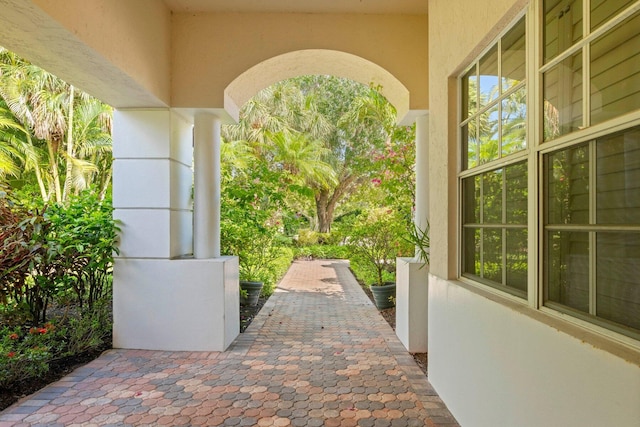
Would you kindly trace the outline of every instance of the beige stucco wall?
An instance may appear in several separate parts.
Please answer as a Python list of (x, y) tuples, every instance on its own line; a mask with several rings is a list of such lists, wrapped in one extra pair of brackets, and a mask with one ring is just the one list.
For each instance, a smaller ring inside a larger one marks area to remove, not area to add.
[[(35, 4), (101, 57), (137, 82), (143, 88), (168, 106), (170, 102), (170, 48), (171, 44), (170, 23), (171, 14), (162, 1), (151, 0), (32, 0)], [(108, 94), (100, 94), (102, 99), (108, 102), (115, 96)]]
[[(224, 102), (224, 89), (237, 77), (250, 68), (273, 57), (295, 51), (311, 49), (335, 50), (359, 56), (383, 68), (395, 76), (410, 91), (410, 109), (428, 109), (428, 24), (426, 15), (371, 15), (283, 14), (265, 13), (259, 14), (215, 13), (193, 14), (180, 13), (172, 16), (172, 50), (173, 68), (172, 105), (176, 107), (221, 107)], [(265, 86), (273, 82), (266, 79)]]
[(431, 260), (430, 273), (443, 278), (456, 278), (457, 224), (457, 200), (456, 177), (458, 165), (457, 119), (458, 115), (456, 106), (457, 88), (456, 77), (468, 63), (476, 57), (515, 16), (525, 8), (528, 2), (523, 0), (485, 0), (481, 2), (471, 2), (463, 0), (429, 0), (429, 46), (431, 67), (429, 71), (430, 139), (429, 181), (430, 185)]

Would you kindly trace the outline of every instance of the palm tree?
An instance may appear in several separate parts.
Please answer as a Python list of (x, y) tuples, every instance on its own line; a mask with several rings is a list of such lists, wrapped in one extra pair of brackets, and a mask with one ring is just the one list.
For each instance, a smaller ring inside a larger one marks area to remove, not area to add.
[(14, 134), (22, 143), (13, 142), (24, 147), (25, 159), (25, 171), (34, 170), (42, 198), (46, 202), (52, 198), (58, 203), (65, 203), (71, 193), (84, 189), (95, 179), (100, 185), (100, 191), (103, 195), (111, 176), (110, 108), (42, 69), (22, 59), (13, 53), (0, 47), (0, 96), (6, 109), (5, 114), (11, 116), (22, 132)]

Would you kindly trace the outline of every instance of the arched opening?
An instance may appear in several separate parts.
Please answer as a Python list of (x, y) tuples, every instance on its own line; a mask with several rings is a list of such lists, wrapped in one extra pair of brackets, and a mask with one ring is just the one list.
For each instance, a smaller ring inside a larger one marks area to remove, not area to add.
[(279, 81), (293, 77), (305, 75), (330, 75), (347, 78), (367, 85), (372, 84), (380, 87), (380, 92), (396, 109), (398, 122), (405, 118), (409, 111), (410, 94), (408, 89), (394, 76), (385, 69), (374, 63), (358, 56), (340, 51), (315, 49), (310, 49), (291, 52), (271, 58), (253, 66), (237, 77), (226, 87), (224, 95), (224, 106), (229, 115), (237, 121), (240, 108), (253, 96), (261, 90)]

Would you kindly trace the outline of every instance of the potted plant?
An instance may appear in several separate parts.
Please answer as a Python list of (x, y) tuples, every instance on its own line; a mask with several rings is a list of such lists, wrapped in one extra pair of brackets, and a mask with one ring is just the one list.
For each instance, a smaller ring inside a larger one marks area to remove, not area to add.
[(361, 263), (371, 268), (374, 273), (369, 280), (370, 287), (377, 309), (393, 308), (395, 296), (395, 284), (394, 280), (396, 256), (410, 250), (409, 246), (402, 236), (406, 233), (404, 222), (398, 213), (391, 209), (381, 208), (373, 210), (358, 218), (352, 229), (349, 242), (352, 251), (356, 262)]

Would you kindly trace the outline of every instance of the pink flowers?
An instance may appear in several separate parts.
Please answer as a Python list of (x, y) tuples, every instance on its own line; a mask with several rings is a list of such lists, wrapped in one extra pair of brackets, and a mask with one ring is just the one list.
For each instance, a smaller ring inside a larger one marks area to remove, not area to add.
[(13, 333), (9, 335), (9, 339), (13, 340), (17, 340), (19, 337), (19, 335), (17, 333)]
[(380, 186), (381, 182), (382, 182), (381, 179), (377, 178), (375, 178), (370, 181), (374, 184), (373, 185), (377, 187)]

